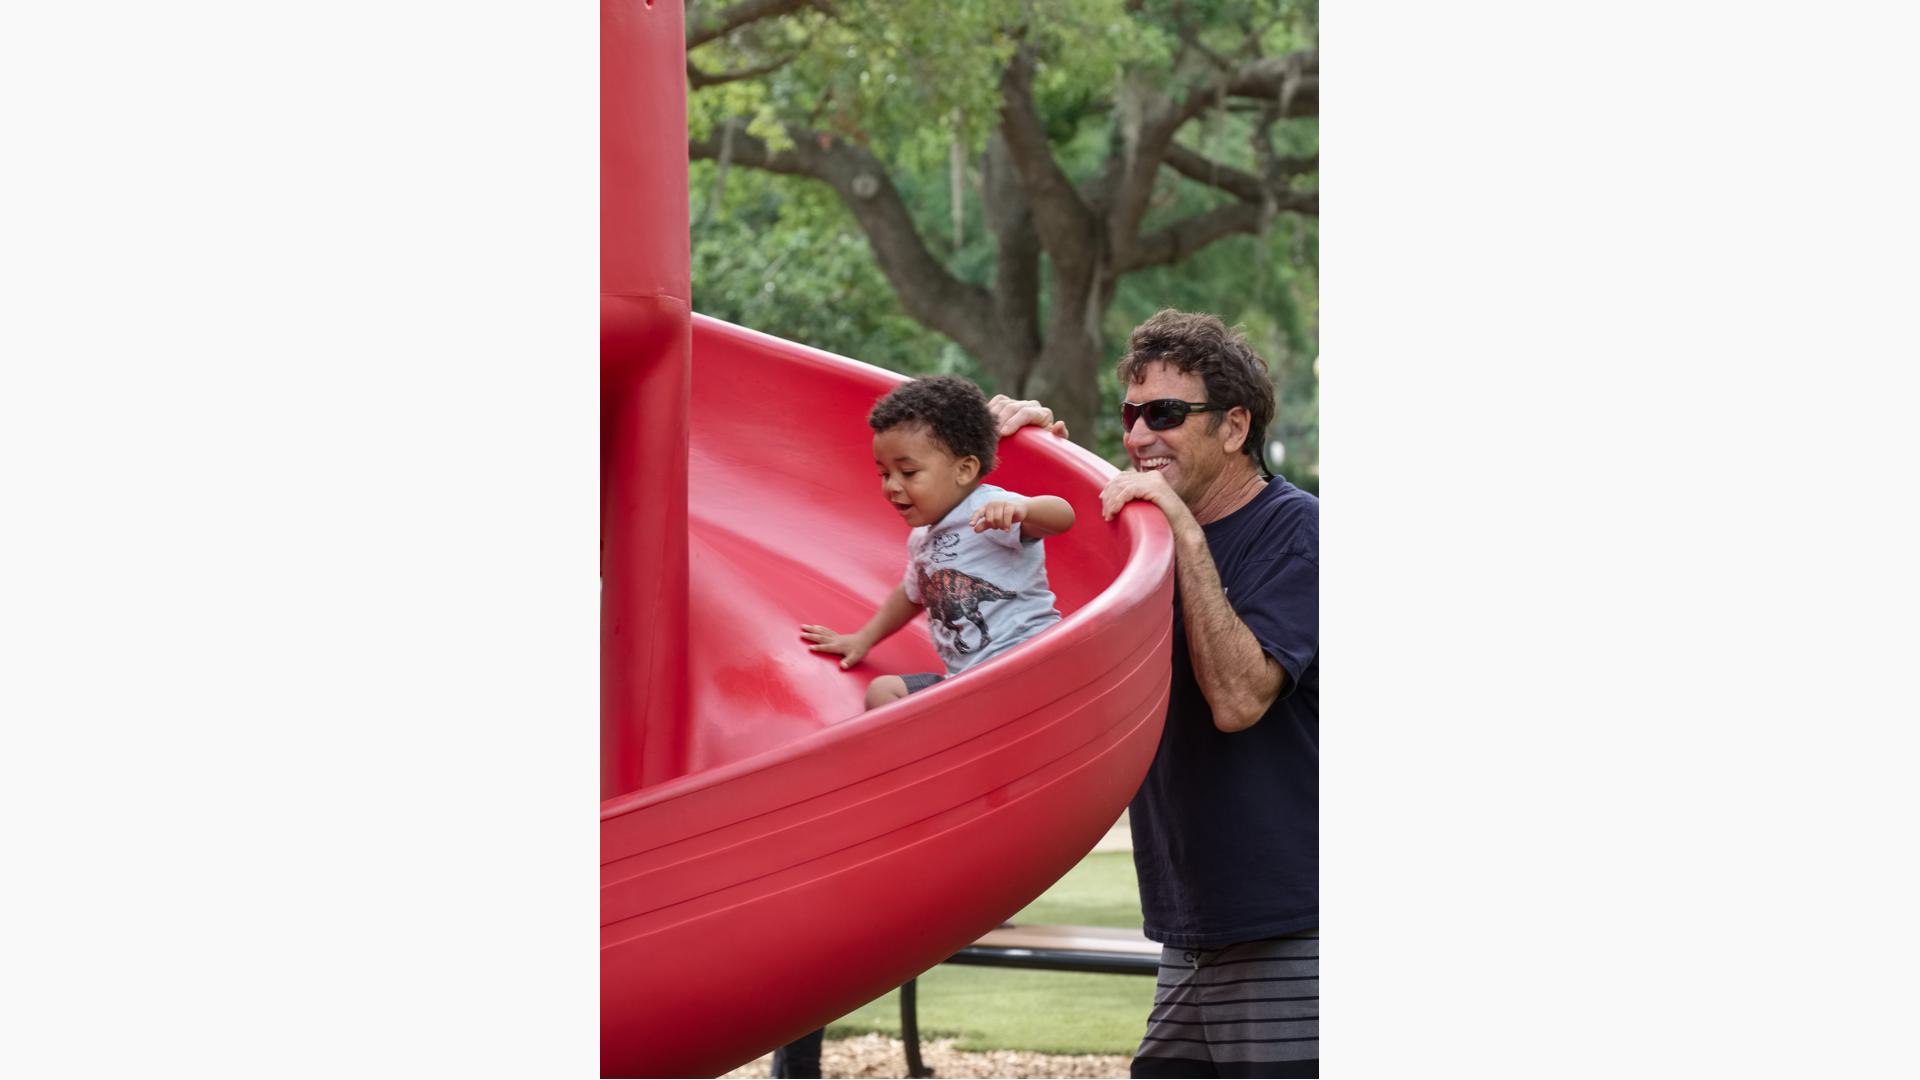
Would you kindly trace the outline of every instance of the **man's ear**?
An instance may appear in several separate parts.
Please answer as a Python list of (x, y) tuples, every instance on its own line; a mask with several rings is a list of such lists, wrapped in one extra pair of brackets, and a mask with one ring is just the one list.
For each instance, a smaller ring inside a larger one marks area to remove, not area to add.
[(1248, 438), (1251, 421), (1250, 411), (1244, 407), (1235, 406), (1226, 413), (1224, 424), (1226, 428), (1224, 448), (1229, 455), (1242, 451)]
[(978, 457), (973, 455), (966, 455), (958, 460), (957, 467), (958, 479), (962, 486), (972, 483), (980, 474), (980, 461)]

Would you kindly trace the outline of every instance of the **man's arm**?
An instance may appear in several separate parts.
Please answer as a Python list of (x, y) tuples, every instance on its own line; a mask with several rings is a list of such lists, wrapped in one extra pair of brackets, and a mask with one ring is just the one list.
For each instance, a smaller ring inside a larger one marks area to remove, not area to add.
[(1262, 717), (1286, 686), (1286, 671), (1266, 653), (1248, 626), (1233, 610), (1225, 594), (1201, 525), (1160, 474), (1129, 471), (1114, 476), (1102, 491), (1103, 515), (1111, 520), (1127, 502), (1138, 499), (1155, 503), (1166, 517), (1174, 537), (1176, 565), (1189, 657), (1217, 729), (1231, 733), (1251, 728)]
[(1197, 681), (1209, 704), (1215, 727), (1224, 732), (1243, 731), (1258, 722), (1285, 688), (1287, 673), (1262, 647), (1248, 626), (1233, 610), (1225, 594), (1206, 540), (1196, 521), (1190, 531), (1175, 530), (1176, 572), (1179, 581), (1188, 651)]

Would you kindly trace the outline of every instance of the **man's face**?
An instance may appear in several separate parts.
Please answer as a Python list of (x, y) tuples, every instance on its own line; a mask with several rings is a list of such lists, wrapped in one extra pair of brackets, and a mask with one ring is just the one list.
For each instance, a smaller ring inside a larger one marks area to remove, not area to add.
[[(1220, 477), (1231, 456), (1224, 447), (1235, 426), (1222, 420), (1217, 429), (1210, 430), (1211, 420), (1219, 413), (1190, 413), (1180, 426), (1158, 431), (1150, 430), (1144, 416), (1138, 418), (1125, 435), (1125, 446), (1134, 467), (1142, 472), (1159, 472), (1182, 502), (1192, 508)], [(1196, 373), (1182, 372), (1169, 362), (1147, 364), (1142, 379), (1126, 386), (1125, 400), (1141, 403), (1167, 398), (1196, 403), (1206, 403), (1204, 379)]]

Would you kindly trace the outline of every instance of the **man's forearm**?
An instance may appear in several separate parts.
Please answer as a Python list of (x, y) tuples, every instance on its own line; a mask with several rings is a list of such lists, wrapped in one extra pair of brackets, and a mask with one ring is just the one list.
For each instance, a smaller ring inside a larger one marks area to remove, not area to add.
[(1264, 652), (1254, 634), (1233, 610), (1225, 594), (1203, 532), (1196, 522), (1175, 528), (1176, 565), (1188, 651), (1197, 682), (1210, 707), (1216, 728), (1231, 733), (1249, 728), (1261, 718), (1284, 686), (1285, 671)]

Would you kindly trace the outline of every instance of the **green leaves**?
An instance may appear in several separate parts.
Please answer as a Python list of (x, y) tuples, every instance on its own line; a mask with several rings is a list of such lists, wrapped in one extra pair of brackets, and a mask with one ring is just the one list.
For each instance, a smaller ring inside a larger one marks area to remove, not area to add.
[(866, 242), (831, 192), (819, 185), (746, 169), (730, 169), (720, 204), (708, 210), (715, 188), (715, 164), (696, 160), (689, 171), (694, 220), (692, 281), (694, 306), (703, 313), (890, 368), (918, 373), (935, 371), (949, 342), (906, 317), (874, 262)]
[[(1096, 297), (1082, 326), (1097, 326), (1104, 345), (1079, 337), (1080, 374), (1038, 382), (1069, 389), (1091, 381), (1083, 357), (1116, 355), (1133, 325), (1164, 306), (1210, 311), (1244, 327), (1256, 349), (1274, 365), (1280, 400), (1274, 435), (1287, 443), (1287, 474), (1310, 484), (1317, 429), (1317, 121), (1314, 65), (1281, 61), (1318, 40), (1315, 0), (831, 0), (739, 26), (691, 50), (690, 130), (704, 158), (717, 155), (708, 135), (730, 119), (776, 154), (791, 147), (792, 130), (861, 147), (879, 161), (907, 213), (875, 216), (871, 180), (849, 183), (845, 168), (871, 169), (871, 159), (845, 150), (813, 154), (808, 176), (772, 175), (735, 162), (718, 188), (715, 162), (695, 161), (692, 174), (695, 303), (702, 311), (900, 370), (968, 373), (996, 391), (1021, 392), (982, 377), (987, 366), (1009, 381), (1063, 370), (1034, 337), (1058, 331), (1048, 316), (1053, 294)], [(1048, 150), (1077, 195), (1062, 199), (1003, 162), (997, 187), (985, 184), (984, 148), (1003, 120), (1003, 71), (1021, 48), (1033, 54), (1032, 97)], [(1007, 325), (967, 340), (994, 355), (974, 357), (907, 315), (895, 288), (907, 289), (919, 316), (963, 336), (989, 309)], [(1146, 159), (1136, 158), (1153, 116), (1174, 119), (1180, 166), (1165, 166), (1159, 141)], [(1085, 429), (1103, 451), (1118, 451), (1109, 378)], [(1022, 220), (1022, 198), (1034, 227), (1007, 233), (1016, 260), (1001, 251), (987, 222)], [(1130, 188), (1132, 216), (1116, 210), (1123, 171), (1138, 159), (1146, 170)], [(1307, 88), (1283, 118), (1273, 87)], [(1088, 274), (1118, 277), (1111, 299), (1087, 287)], [(863, 209), (857, 219), (825, 180)], [(978, 297), (1016, 289), (990, 306)], [(887, 274), (876, 261), (874, 243), (888, 256)]]

